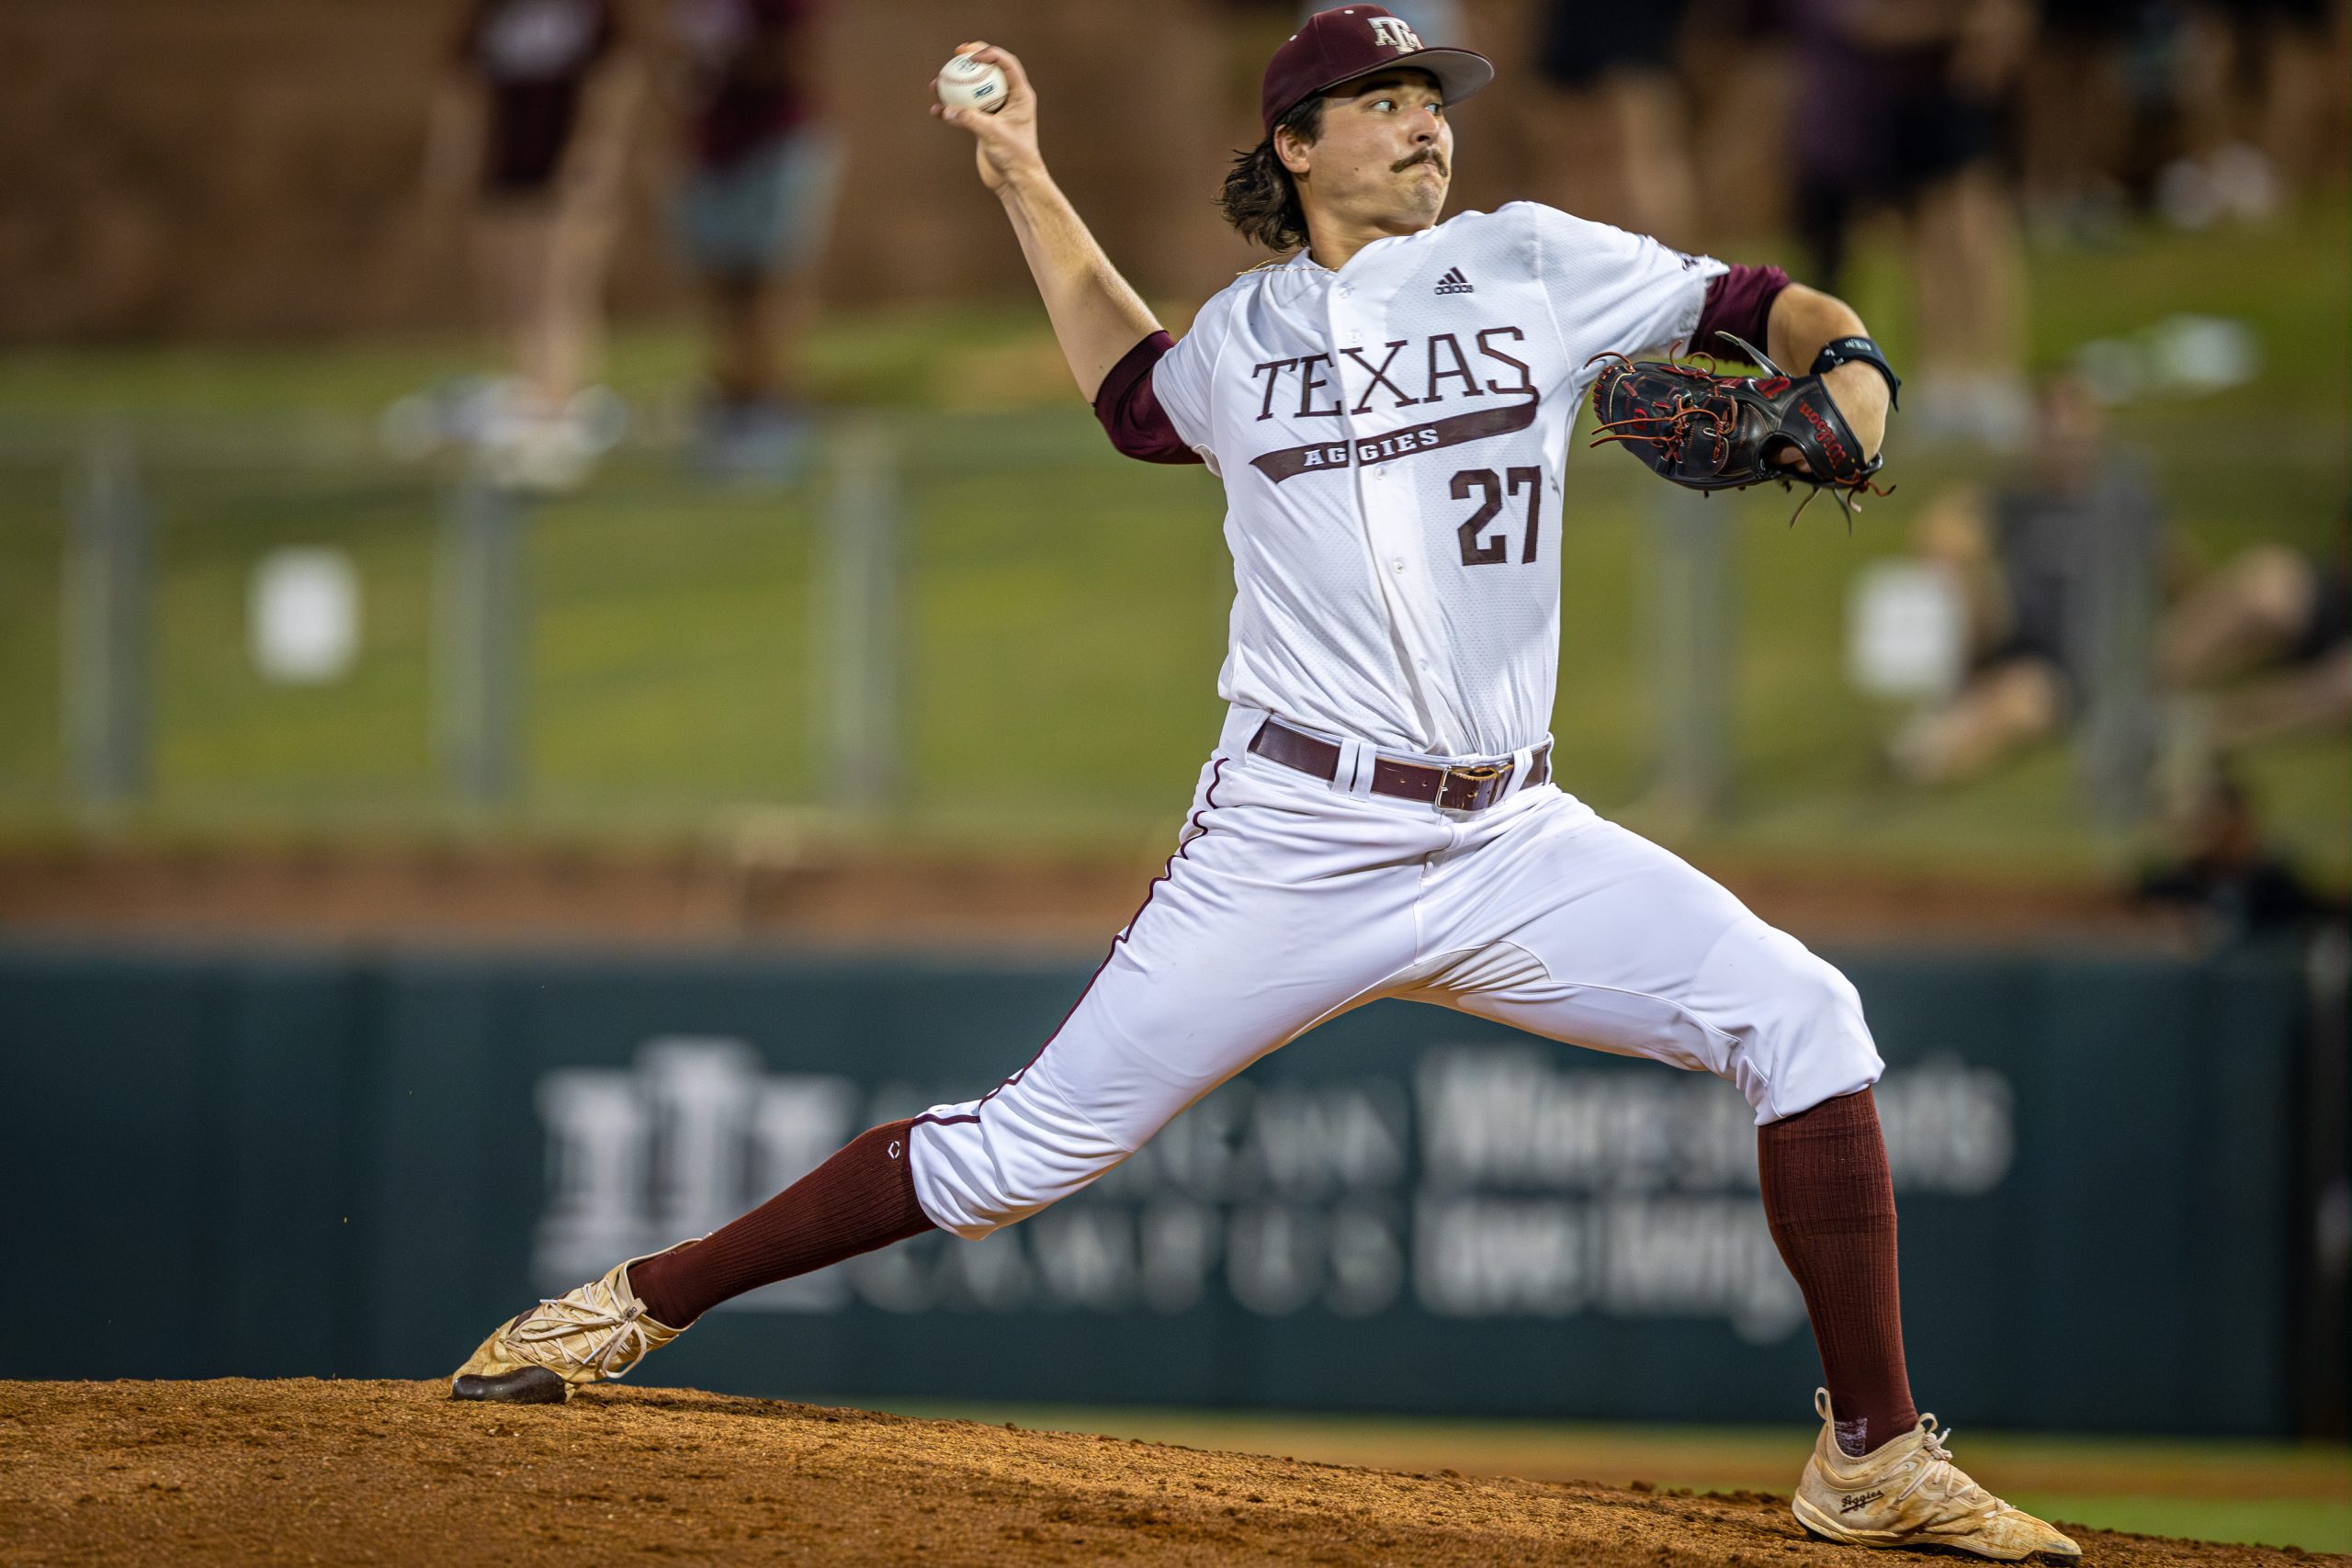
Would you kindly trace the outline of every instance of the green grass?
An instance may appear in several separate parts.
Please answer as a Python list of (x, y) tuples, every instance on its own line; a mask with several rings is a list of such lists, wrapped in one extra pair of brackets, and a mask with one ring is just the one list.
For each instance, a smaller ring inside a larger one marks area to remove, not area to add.
[[(155, 792), (130, 825), (159, 833), (435, 830), (455, 821), (434, 760), (432, 659), (435, 479), (376, 454), (369, 423), (387, 400), (469, 366), (463, 344), (17, 351), (0, 363), (0, 831), (50, 833), (73, 821), (59, 728), (61, 502), (90, 432), (119, 427), (135, 438), (159, 525)], [(902, 458), (909, 611), (901, 645), (906, 780), (884, 829), (900, 837), (1140, 844), (1166, 835), (1216, 728), (1214, 681), (1231, 591), (1216, 484), (1203, 471), (1135, 466), (1110, 453), (1072, 393), (1037, 310), (1011, 307), (855, 316), (829, 321), (811, 345), (811, 374), (825, 399), (884, 427)], [(650, 429), (585, 493), (543, 507), (532, 528), (527, 798), (505, 826), (526, 829), (689, 833), (735, 807), (824, 802), (822, 660), (816, 630), (821, 487), (769, 496), (695, 484), (673, 438), (696, 351), (687, 333), (640, 329), (616, 343), (610, 378), (649, 413)], [(1961, 462), (1897, 449), (1899, 491), (1848, 530), (1823, 506), (1792, 531), (1778, 491), (1713, 502), (1735, 536), (1737, 597), (1734, 791), (1720, 818), (1693, 834), (1646, 804), (1659, 726), (1645, 675), (1644, 592), (1657, 485), (1633, 462), (1579, 453), (1566, 545), (1559, 775), (1598, 807), (1694, 847), (1821, 863), (2052, 877), (2111, 873), (2143, 843), (2097, 830), (2068, 754), (2050, 748), (1966, 788), (1920, 795), (1887, 784), (1875, 759), (1897, 713), (1851, 694), (1840, 671), (1845, 592), (1863, 563), (1905, 548), (1907, 524)], [(2332, 203), (2264, 231), (2145, 236), (2123, 250), (2036, 254), (2033, 334), (2040, 360), (2184, 309), (2245, 319), (2261, 339), (2267, 370), (2260, 386), (2126, 412), (2118, 436), (2150, 452), (2190, 551), (2211, 560), (2258, 538), (2324, 548), (2346, 496), (2346, 214)], [(325, 690), (269, 687), (254, 675), (243, 644), (245, 581), (262, 550), (290, 543), (342, 545), (364, 580), (364, 650), (352, 678)], [(2266, 749), (2246, 768), (2280, 839), (2340, 878), (2352, 873), (2352, 740), (2339, 735)], [(1865, 251), (1854, 293), (1899, 356), (1908, 334), (1893, 257)]]
[(2020, 1491), (2007, 1499), (2027, 1511), (2098, 1529), (2146, 1535), (2301, 1548), (2311, 1552), (2352, 1553), (2352, 1503), (2283, 1499), (2235, 1500), (2132, 1495), (2071, 1496)]
[[(1110, 1409), (886, 1401), (870, 1406), (913, 1416), (978, 1421), (1423, 1472), (1439, 1472), (1710, 1490), (1791, 1491), (1812, 1434), (1806, 1427), (1721, 1428), (1147, 1409)], [(1968, 1433), (1955, 1437), (1955, 1455), (1971, 1474), (2002, 1496), (2046, 1517), (2108, 1530), (2352, 1552), (2352, 1451), (2335, 1444)]]

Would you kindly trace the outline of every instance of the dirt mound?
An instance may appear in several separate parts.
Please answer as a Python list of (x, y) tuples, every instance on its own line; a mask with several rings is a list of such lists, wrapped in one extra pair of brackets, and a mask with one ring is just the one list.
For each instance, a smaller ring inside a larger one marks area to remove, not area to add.
[[(453, 1564), (634, 1560), (826, 1562), (1492, 1562), (1850, 1564), (1856, 1554), (1804, 1537), (1780, 1497), (1757, 1492), (1693, 1495), (1620, 1490), (1593, 1484), (1423, 1475), (661, 1390), (607, 1390), (555, 1408), (454, 1404), (439, 1382), (229, 1382), (0, 1384), (0, 1562), (361, 1561)], [(2075, 1529), (2098, 1565), (2283, 1562), (2301, 1555)]]

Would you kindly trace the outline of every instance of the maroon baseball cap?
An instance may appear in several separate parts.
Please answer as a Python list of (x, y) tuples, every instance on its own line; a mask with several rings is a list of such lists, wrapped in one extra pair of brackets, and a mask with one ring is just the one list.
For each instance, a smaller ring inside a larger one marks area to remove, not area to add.
[(1491, 82), (1495, 69), (1486, 57), (1466, 50), (1427, 47), (1403, 20), (1376, 5), (1350, 5), (1316, 13), (1275, 51), (1266, 69), (1261, 88), (1261, 114), (1268, 135), (1283, 115), (1303, 101), (1350, 80), (1385, 68), (1402, 66), (1430, 73), (1436, 78), (1448, 104), (1469, 97)]

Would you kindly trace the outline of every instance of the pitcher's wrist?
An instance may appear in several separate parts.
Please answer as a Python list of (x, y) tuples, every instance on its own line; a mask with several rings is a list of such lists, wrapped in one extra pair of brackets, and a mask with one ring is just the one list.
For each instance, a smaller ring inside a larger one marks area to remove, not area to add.
[(1053, 189), (1054, 183), (1042, 160), (1022, 163), (1002, 172), (996, 192), (1008, 204), (1017, 199), (1025, 198)]

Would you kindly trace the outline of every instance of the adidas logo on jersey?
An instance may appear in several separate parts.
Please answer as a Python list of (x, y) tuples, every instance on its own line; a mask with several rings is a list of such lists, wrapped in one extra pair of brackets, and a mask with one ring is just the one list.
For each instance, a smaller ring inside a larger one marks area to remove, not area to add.
[(1447, 270), (1436, 286), (1434, 291), (1438, 295), (1465, 294), (1474, 291), (1474, 287), (1465, 277), (1457, 266)]

